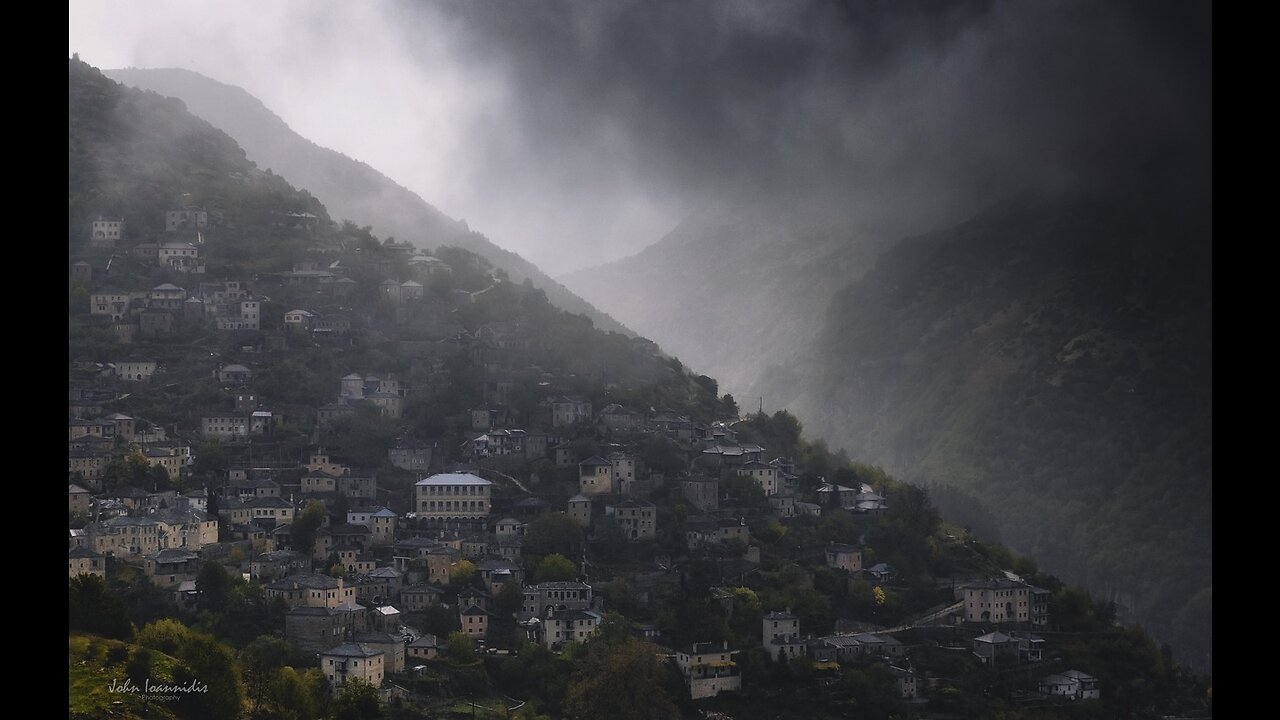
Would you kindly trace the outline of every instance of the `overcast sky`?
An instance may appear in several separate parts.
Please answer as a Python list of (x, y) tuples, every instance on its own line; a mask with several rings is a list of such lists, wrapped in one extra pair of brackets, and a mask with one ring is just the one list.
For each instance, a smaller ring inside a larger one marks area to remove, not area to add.
[(632, 254), (665, 234), (689, 212), (727, 194), (747, 192), (817, 196), (889, 226), (958, 215), (1019, 185), (1068, 183), (1100, 167), (1121, 176), (1128, 158), (1208, 141), (1210, 48), (1208, 3), (1055, 1), (976, 2), (656, 2), (572, 2), (244, 0), (70, 0), (69, 50), (96, 67), (182, 67), (248, 90), (305, 137), (370, 164), (442, 210), (555, 274)]

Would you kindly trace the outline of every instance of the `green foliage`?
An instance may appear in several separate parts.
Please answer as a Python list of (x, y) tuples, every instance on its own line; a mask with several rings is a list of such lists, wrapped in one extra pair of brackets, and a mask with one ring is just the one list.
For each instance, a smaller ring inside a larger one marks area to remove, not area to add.
[[(330, 431), (325, 435), (325, 444), (334, 453), (346, 458), (351, 463), (359, 467), (377, 467), (385, 463), (387, 450), (394, 442), (399, 428), (395, 420), (381, 415), (375, 406), (367, 403), (359, 405), (353, 415), (337, 418), (332, 422)], [(322, 391), (322, 398), (332, 394), (333, 389), (327, 383)]]
[(473, 562), (465, 559), (461, 559), (450, 568), (450, 584), (454, 586), (463, 586), (469, 584), (477, 575), (477, 570)]
[(270, 633), (283, 624), (289, 606), (281, 597), (268, 601), (260, 585), (247, 583), (235, 579), (223, 613), (201, 613), (201, 626), (210, 630), (217, 637), (235, 647), (245, 646), (259, 636)]
[(745, 421), (735, 426), (739, 433), (739, 438), (745, 441), (754, 442), (768, 448), (772, 452), (784, 457), (796, 457), (802, 448), (801, 443), (802, 425), (796, 417), (787, 411), (779, 410), (770, 416), (759, 412), (749, 416)]
[(720, 480), (720, 487), (721, 493), (733, 498), (735, 507), (752, 508), (767, 512), (771, 508), (764, 490), (757, 481), (750, 477), (731, 472)]
[[(306, 667), (312, 659), (294, 646), (279, 638), (264, 635), (254, 639), (240, 652), (239, 659), (248, 697), (255, 710), (266, 704), (286, 705), (304, 710), (308, 701), (306, 689), (302, 687), (302, 677), (289, 666)], [(288, 669), (287, 677), (281, 678), (281, 671)], [(314, 716), (314, 709), (304, 714), (309, 717)], [(298, 704), (290, 706), (290, 702)]]
[(308, 555), (312, 553), (315, 545), (316, 533), (323, 523), (326, 513), (323, 503), (312, 499), (294, 519), (290, 526), (289, 532), (291, 545), (294, 550)]
[(319, 668), (310, 668), (300, 671), (291, 666), (284, 666), (276, 670), (271, 676), (266, 691), (265, 704), (270, 704), (278, 716), (287, 720), (315, 720), (321, 717), (324, 709), (328, 703), (328, 683)]
[(146, 682), (151, 678), (153, 664), (150, 652), (141, 648), (134, 648), (129, 654), (129, 658), (125, 668), (126, 677), (132, 682), (140, 687), (144, 687)]
[(138, 643), (181, 659), (187, 666), (174, 672), (174, 682), (181, 684), (192, 683), (209, 687), (207, 693), (188, 693), (178, 699), (183, 716), (212, 720), (230, 720), (240, 716), (245, 697), (245, 690), (235, 656), (229, 648), (216, 640), (213, 636), (191, 630), (177, 621), (169, 619), (150, 623), (138, 633)]
[(675, 441), (665, 435), (657, 434), (651, 434), (643, 437), (639, 443), (639, 457), (644, 466), (652, 471), (662, 473), (670, 479), (682, 472), (687, 472), (689, 465), (689, 452)]
[(568, 688), (564, 706), (566, 715), (571, 718), (617, 718), (621, 720), (653, 720), (678, 716), (675, 703), (668, 690), (670, 669), (658, 660), (658, 649), (651, 644), (624, 636), (620, 641), (589, 643), (587, 656), (580, 660)]
[(799, 566), (788, 564), (775, 571), (765, 573), (766, 586), (759, 591), (761, 607), (774, 608), (790, 608), (792, 613), (798, 616), (806, 632), (822, 633), (828, 631), (834, 622), (834, 613), (830, 599), (815, 588), (812, 577)]
[(664, 598), (655, 622), (664, 636), (669, 639), (672, 645), (679, 646), (689, 645), (695, 642), (716, 642), (730, 639), (732, 632), (721, 608), (709, 595), (692, 596), (685, 595)]
[(68, 645), (68, 672), (69, 718), (141, 717), (149, 719), (170, 720), (175, 717), (170, 703), (159, 703), (143, 692), (133, 693), (112, 692), (112, 687), (123, 683), (126, 679), (140, 689), (147, 678), (154, 684), (168, 684), (181, 663), (174, 658), (129, 644), (90, 635), (70, 634)]
[(137, 487), (156, 492), (170, 489), (172, 485), (166, 471), (158, 466), (153, 467), (139, 449), (135, 448), (127, 454), (112, 458), (103, 470), (102, 485), (104, 489), (114, 490), (126, 487)]
[(730, 627), (736, 639), (734, 643), (735, 647), (740, 647), (745, 643), (755, 638), (758, 634), (763, 613), (761, 602), (757, 593), (752, 589), (745, 587), (738, 587), (733, 589), (733, 609), (729, 619)]
[(818, 520), (817, 531), (819, 537), (823, 543), (838, 543), (856, 545), (861, 543), (861, 530), (850, 513), (839, 509), (826, 509)]
[(473, 663), (477, 658), (475, 650), (475, 641), (466, 633), (459, 631), (448, 633), (446, 644), (446, 656), (454, 663), (464, 665)]
[(229, 601), (234, 579), (221, 563), (207, 560), (201, 564), (201, 568), (197, 577), (197, 586), (200, 592), (199, 598), (202, 609), (218, 612), (225, 610)]
[(578, 578), (578, 569), (575, 563), (561, 554), (555, 553), (542, 557), (538, 562), (533, 572), (534, 582), (563, 581), (570, 581)]
[(566, 557), (581, 557), (584, 540), (584, 530), (579, 524), (563, 513), (544, 513), (530, 523), (525, 535), (522, 553), (528, 563), (531, 558), (538, 558), (552, 554), (559, 554)]
[(544, 645), (522, 642), (514, 655), (505, 658), (497, 665), (494, 680), (512, 696), (524, 698), (533, 698), (532, 704), (555, 709), (561, 705), (574, 670), (574, 664), (567, 659), (548, 650)]
[(218, 476), (229, 468), (229, 462), (219, 440), (204, 441), (193, 449), (194, 458), (192, 468), (193, 473), (204, 478)]
[(348, 678), (339, 691), (333, 705), (333, 720), (374, 720), (383, 717), (383, 709), (378, 690), (365, 680), (358, 678)]
[(454, 632), (460, 630), (460, 623), (457, 609), (436, 605), (425, 607), (420, 613), (422, 617), (421, 628), (424, 632), (432, 634), (442, 638), (450, 636)]
[(108, 590), (106, 585), (100, 577), (86, 574), (69, 579), (69, 629), (102, 635), (106, 637), (127, 640), (133, 636), (133, 630), (123, 602)]
[(872, 717), (889, 717), (898, 708), (899, 698), (896, 683), (886, 666), (880, 663), (873, 663), (864, 667), (845, 670), (841, 678), (841, 689), (848, 694), (861, 716)]
[(596, 521), (591, 542), (591, 557), (596, 561), (607, 563), (614, 563), (622, 561), (627, 555), (631, 545), (624, 529), (613, 517), (605, 516)]

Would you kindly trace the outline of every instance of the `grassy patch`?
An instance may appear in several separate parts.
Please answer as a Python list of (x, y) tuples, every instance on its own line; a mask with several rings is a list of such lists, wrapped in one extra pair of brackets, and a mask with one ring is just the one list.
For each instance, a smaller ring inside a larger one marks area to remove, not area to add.
[(126, 677), (125, 667), (130, 654), (140, 649), (150, 654), (152, 662), (151, 678), (154, 683), (170, 682), (179, 661), (165, 654), (128, 643), (89, 635), (69, 635), (68, 664), (69, 718), (159, 718), (163, 720), (175, 717), (167, 702), (145, 699), (141, 693), (111, 692), (112, 682), (121, 683)]

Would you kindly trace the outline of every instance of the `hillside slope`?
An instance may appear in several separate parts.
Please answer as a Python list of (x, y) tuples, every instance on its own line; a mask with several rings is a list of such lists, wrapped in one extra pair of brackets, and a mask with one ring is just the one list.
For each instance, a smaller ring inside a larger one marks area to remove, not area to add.
[(494, 244), (481, 234), (468, 229), (467, 224), (450, 218), (409, 190), (364, 163), (318, 145), (294, 132), (283, 120), (247, 91), (184, 69), (129, 69), (103, 70), (104, 75), (125, 84), (181, 99), (192, 113), (234, 137), (250, 159), (314, 193), (327, 206), (335, 218), (371, 226), (376, 235), (410, 241), (419, 247), (456, 246), (474, 252), (508, 273), (513, 282), (528, 280), (545, 292), (552, 303), (565, 310), (590, 317), (598, 328), (631, 334), (627, 329), (564, 287), (523, 258)]
[(954, 229), (904, 241), (884, 255), (873, 271), (835, 297), (807, 366), (776, 371), (761, 382), (785, 384), (798, 396), (793, 409), (833, 443), (898, 475), (929, 486), (945, 514), (1038, 559), (1047, 568), (1112, 599), (1203, 669), (1210, 661), (1212, 574), (1211, 232), (1207, 207), (1151, 182), (1138, 194), (1103, 200), (1082, 197), (1026, 198), (1003, 204)]

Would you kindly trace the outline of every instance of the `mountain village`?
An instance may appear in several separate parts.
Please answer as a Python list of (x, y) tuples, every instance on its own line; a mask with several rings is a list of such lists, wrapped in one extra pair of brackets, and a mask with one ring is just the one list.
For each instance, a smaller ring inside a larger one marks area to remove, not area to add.
[[(262, 313), (266, 294), (323, 297), (326, 307), (349, 297), (357, 283), (335, 263), (300, 262), (287, 272), (213, 280), (200, 253), (210, 213), (189, 206), (166, 213), (166, 230), (176, 239), (121, 247), (123, 219), (94, 220), (87, 246), (111, 255), (100, 268), (84, 258), (71, 264), (71, 279), (91, 285), (85, 321), (110, 330), (126, 355), (72, 363), (69, 410), (69, 577), (137, 571), (183, 608), (199, 606), (201, 566), (214, 562), (288, 606), (276, 634), (313, 656), (336, 694), (350, 678), (361, 678), (391, 697), (409, 695), (402, 681), (439, 656), (447, 643), (414, 623), (431, 606), (456, 614), (458, 630), (490, 654), (511, 654), (518, 639), (556, 650), (589, 639), (611, 609), (593, 579), (590, 558), (575, 558), (575, 578), (533, 583), (521, 549), (527, 532), (544, 515), (562, 515), (592, 537), (608, 530), (649, 551), (650, 565), (614, 578), (637, 588), (653, 587), (686, 559), (652, 549), (660, 531), (678, 534), (690, 553), (714, 546), (743, 587), (761, 572), (760, 548), (751, 527), (844, 513), (868, 528), (890, 505), (868, 482), (850, 486), (825, 481), (803, 490), (795, 461), (738, 437), (739, 418), (694, 418), (672, 410), (594, 404), (582, 396), (547, 395), (533, 417), (519, 417), (505, 401), (512, 384), (499, 379), (485, 385), (484, 404), (469, 411), (466, 442), (444, 448), (431, 438), (406, 435), (385, 448), (385, 464), (418, 477), (406, 494), (379, 485), (379, 468), (351, 466), (314, 444), (295, 462), (252, 458), (252, 445), (267, 443), (284, 426), (319, 439), (325, 426), (363, 407), (396, 421), (416, 392), (413, 383), (372, 367), (332, 378), (331, 401), (314, 406), (276, 406), (254, 388), (257, 371), (293, 342), (340, 343), (363, 330), (352, 317), (301, 304), (271, 318)], [(743, 689), (740, 654), (761, 648), (772, 663), (807, 657), (819, 679), (851, 664), (885, 664), (904, 703), (920, 703), (949, 680), (916, 668), (912, 651), (922, 642), (971, 655), (994, 672), (1031, 667), (1024, 699), (1066, 701), (1099, 698), (1099, 679), (1052, 660), (1050, 593), (1009, 573), (946, 579), (950, 600), (892, 628), (842, 618), (831, 632), (811, 633), (787, 607), (761, 608), (760, 632), (746, 646), (708, 640), (672, 647), (654, 622), (634, 622), (633, 633), (660, 646), (695, 700)], [(217, 362), (211, 373), (221, 391), (192, 425), (163, 424), (109, 409), (131, 396), (164, 393), (178, 367), (145, 352), (149, 344), (197, 327), (261, 342), (243, 349), (244, 362)], [(392, 242), (380, 249), (412, 277), (382, 281), (376, 292), (395, 318), (405, 318), (427, 303), (423, 285), (454, 270), (435, 256)], [(801, 549), (846, 583), (867, 583), (880, 597), (895, 584), (895, 569), (887, 562), (868, 563), (859, 543), (833, 543)], [(469, 332), (457, 326), (446, 340), (480, 363), (517, 356), (537, 339), (497, 322)], [(647, 466), (631, 442), (600, 442), (601, 451), (583, 457), (576, 441), (661, 435), (697, 462), (670, 477)], [(577, 476), (576, 492), (565, 501), (530, 490), (513, 475), (536, 460)], [(107, 287), (113, 262), (151, 264), (189, 286)], [(207, 488), (192, 482), (202, 446), (244, 450)], [(133, 458), (166, 488), (107, 482), (112, 468)], [(751, 524), (724, 481), (746, 479), (767, 501), (767, 511), (751, 508)], [(659, 488), (689, 509), (682, 522), (667, 528), (651, 496)], [(304, 548), (293, 528), (308, 503), (321, 502), (324, 516)], [(510, 587), (519, 590), (520, 610), (499, 619), (495, 599)], [(734, 585), (710, 588), (726, 614), (734, 612)], [(473, 569), (475, 581), (459, 588), (450, 581), (462, 563)], [(512, 620), (517, 631), (493, 643), (490, 626)], [(928, 628), (948, 628), (948, 645), (929, 640)], [(296, 214), (287, 219), (300, 228), (316, 223), (315, 215)], [(467, 303), (493, 287), (453, 291)], [(646, 340), (631, 343), (653, 353)]]
[[(119, 672), (145, 688), (152, 671), (174, 684), (218, 683), (225, 705), (179, 698), (175, 717), (466, 717), (481, 712), (536, 719), (614, 714), (619, 693), (651, 709), (635, 717), (970, 717), (993, 710), (1083, 718), (1101, 707), (1119, 718), (1135, 703), (1196, 705), (1195, 688), (1141, 630), (1116, 623), (1116, 608), (1039, 571), (1035, 563), (942, 518), (924, 490), (804, 437), (799, 421), (784, 409), (766, 414), (764, 398), (740, 401), (645, 338), (597, 330), (589, 318), (560, 310), (537, 288), (463, 248), (375, 237), (369, 228), (331, 220), (320, 201), (248, 161), (235, 143), (160, 96), (125, 90), (73, 58), (68, 389), (70, 661), (72, 717), (114, 717)], [(128, 127), (89, 124), (96, 103), (127, 105), (166, 142), (138, 146)]]

